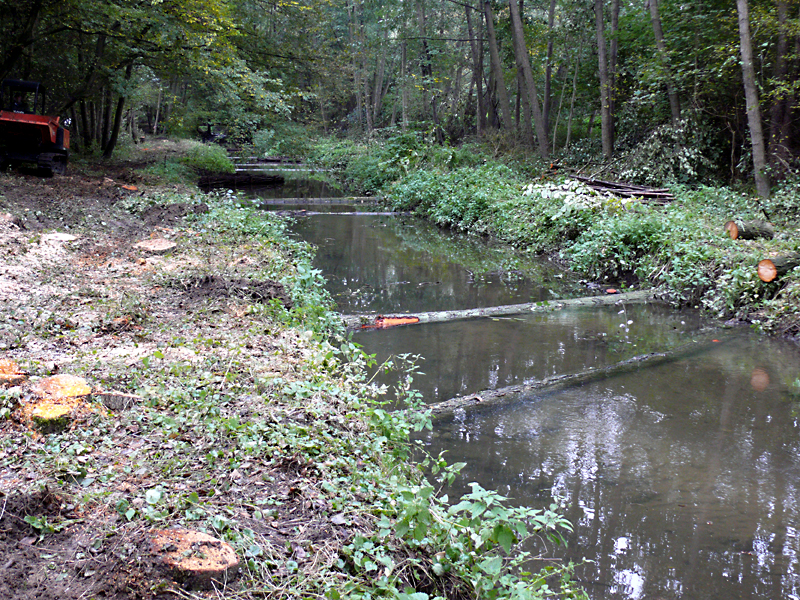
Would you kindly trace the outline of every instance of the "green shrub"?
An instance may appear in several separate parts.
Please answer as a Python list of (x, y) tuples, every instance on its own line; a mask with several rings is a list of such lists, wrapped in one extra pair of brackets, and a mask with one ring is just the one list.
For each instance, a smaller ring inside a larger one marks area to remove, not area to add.
[(291, 122), (282, 122), (274, 124), (267, 128), (260, 129), (253, 134), (253, 147), (255, 154), (262, 157), (271, 156), (282, 156), (300, 159), (305, 159), (311, 154), (314, 142), (308, 128), (299, 124)]
[(235, 173), (235, 167), (224, 148), (215, 144), (205, 144), (195, 143), (188, 151), (182, 162), (188, 166), (198, 171), (216, 173)]
[(486, 233), (491, 229), (491, 208), (498, 202), (506, 201), (519, 193), (519, 183), (512, 171), (503, 165), (487, 164), (476, 168), (463, 167), (449, 172), (422, 170), (414, 172), (392, 187), (389, 196), (393, 206), (399, 210), (413, 210), (430, 218), (438, 225), (463, 230)]

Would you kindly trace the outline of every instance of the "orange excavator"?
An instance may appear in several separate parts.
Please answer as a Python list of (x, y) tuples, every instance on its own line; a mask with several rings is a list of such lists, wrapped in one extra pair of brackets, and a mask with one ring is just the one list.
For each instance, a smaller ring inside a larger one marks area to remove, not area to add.
[(58, 116), (49, 116), (45, 114), (45, 87), (36, 82), (7, 79), (0, 84), (0, 151), (0, 166), (4, 170), (9, 166), (15, 166), (23, 164), (33, 164), (46, 173), (53, 174), (65, 174), (69, 155), (70, 133)]

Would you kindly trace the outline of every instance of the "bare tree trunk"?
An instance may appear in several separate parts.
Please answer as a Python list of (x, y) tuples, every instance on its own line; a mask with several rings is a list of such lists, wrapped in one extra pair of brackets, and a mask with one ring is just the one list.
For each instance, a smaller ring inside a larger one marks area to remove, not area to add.
[(152, 134), (157, 136), (161, 105), (162, 95), (163, 90), (159, 82), (159, 90), (157, 99), (157, 103), (154, 121), (152, 129)]
[(402, 116), (401, 115), (402, 123), (402, 130), (406, 132), (408, 125), (408, 94), (406, 77), (407, 79), (407, 51), (406, 42), (403, 40), (401, 47), (401, 82), (402, 87), (401, 94)]
[(513, 131), (513, 125), (509, 100), (505, 84), (494, 27), (493, 14), (490, 2), (488, 0), (484, 0), (484, 8), (491, 60), (492, 70), (498, 102), (504, 128), (509, 131)]
[(577, 81), (580, 65), (580, 52), (578, 52), (575, 67), (572, 86), (572, 91), (569, 114), (566, 139), (564, 146), (564, 150), (568, 149), (571, 138), (571, 132), (574, 113), (574, 108), (577, 89)]
[[(543, 103), (543, 117), (547, 132), (550, 133), (551, 112), (552, 98), (552, 63), (554, 43), (553, 39), (555, 20), (555, 16), (556, 0), (550, 0), (550, 4), (548, 14), (548, 34), (547, 53), (545, 73), (545, 85)], [(520, 12), (522, 12), (522, 4), (520, 1)]]
[[(769, 152), (769, 162), (774, 173), (783, 171), (790, 158), (790, 154), (788, 146), (789, 138), (789, 131), (784, 127), (787, 112), (791, 113), (790, 92), (785, 91), (775, 97), (770, 112)], [(777, 4), (779, 24), (778, 36), (776, 46), (776, 59), (774, 73), (774, 79), (790, 88), (788, 75), (790, 70), (787, 58), (788, 46), (788, 37), (786, 27), (786, 23), (788, 15), (788, 0), (779, 0)]]
[(385, 72), (385, 68), (388, 36), (389, 32), (388, 27), (384, 31), (384, 36), (375, 81), (373, 96), (373, 123), (377, 124), (379, 119), (381, 106), (383, 99), (383, 83)]
[(512, 36), (514, 40), (515, 54), (518, 69), (522, 70), (526, 89), (522, 99), (527, 97), (536, 129), (538, 154), (545, 159), (549, 152), (549, 145), (546, 126), (539, 104), (538, 95), (525, 42), (517, 0), (510, 0), (510, 9), (512, 24)]
[(618, 39), (620, 4), (619, 0), (612, 0), (611, 9), (611, 26), (610, 31), (611, 37), (608, 61), (609, 89), (609, 96), (611, 108), (612, 122), (615, 118), (616, 112), (616, 99), (617, 85), (616, 81), (618, 49)]
[(611, 95), (604, 27), (604, 0), (594, 0), (598, 54), (599, 77), (600, 83), (600, 103), (602, 144), (603, 154), (606, 159), (610, 159), (613, 152), (614, 136), (613, 117), (611, 103)]
[(743, 77), (749, 129), (751, 138), (756, 187), (758, 195), (763, 198), (768, 198), (770, 194), (770, 183), (768, 178), (764, 136), (762, 127), (758, 93), (753, 60), (752, 41), (749, 20), (749, 8), (746, 0), (737, 0), (738, 22), (739, 27)]
[(666, 77), (666, 84), (670, 106), (671, 114), (671, 122), (674, 127), (680, 119), (680, 103), (673, 79), (669, 60), (665, 43), (661, 19), (658, 6), (658, 0), (649, 0), (649, 5), (651, 20), (656, 42), (656, 46)]
[[(109, 139), (104, 149), (103, 158), (107, 159), (111, 157), (118, 140), (120, 130), (124, 112), (125, 96), (120, 94), (114, 116), (113, 126), (111, 130)], [(131, 78), (133, 67), (132, 62), (127, 65), (125, 73), (125, 82), (127, 83)], [(111, 99), (109, 96), (109, 108), (111, 105)]]
[[(468, 29), (468, 33), (473, 62), (473, 78), (476, 88), (476, 133), (479, 138), (485, 126), (485, 113), (483, 99), (483, 77), (482, 42), (475, 39), (474, 30), (471, 17), (472, 7), (465, 7)], [(481, 28), (479, 26), (479, 32), (478, 37), (480, 37)]]

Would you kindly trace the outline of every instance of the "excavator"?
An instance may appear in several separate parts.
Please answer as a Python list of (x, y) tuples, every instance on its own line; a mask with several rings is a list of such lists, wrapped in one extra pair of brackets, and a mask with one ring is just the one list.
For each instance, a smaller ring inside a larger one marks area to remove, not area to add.
[(0, 169), (4, 171), (10, 166), (34, 165), (45, 174), (65, 174), (69, 157), (70, 133), (66, 127), (70, 121), (62, 122), (59, 116), (50, 116), (45, 113), (46, 89), (38, 82), (5, 79), (0, 84)]

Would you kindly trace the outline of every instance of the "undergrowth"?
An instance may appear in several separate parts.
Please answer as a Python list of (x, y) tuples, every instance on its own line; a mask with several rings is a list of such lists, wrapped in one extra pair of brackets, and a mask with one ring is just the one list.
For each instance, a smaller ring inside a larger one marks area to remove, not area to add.
[[(455, 480), (462, 465), (448, 465), (440, 455), (413, 462), (422, 450), (410, 442), (410, 433), (431, 427), (430, 415), (413, 387), (414, 357), (396, 357), (381, 366), (342, 334), (319, 273), (311, 265), (311, 248), (286, 236), (284, 221), (267, 213), (241, 208), (230, 194), (203, 197), (211, 209), (172, 231), (181, 244), (178, 253), (154, 262), (142, 279), (120, 278), (126, 295), (94, 289), (81, 272), (62, 271), (62, 292), (90, 299), (98, 317), (82, 326), (63, 301), (59, 313), (68, 325), (28, 330), (15, 352), (34, 381), (51, 368), (22, 350), (57, 341), (70, 354), (62, 363), (97, 387), (137, 394), (136, 407), (111, 413), (98, 404), (64, 432), (39, 435), (15, 420), (21, 396), (17, 387), (0, 392), (0, 467), (24, 475), (29, 487), (43, 486), (72, 505), (87, 507), (78, 520), (32, 516), (29, 525), (38, 537), (49, 538), (85, 526), (93, 553), (120, 572), (131, 573), (144, 558), (130, 543), (145, 531), (179, 526), (206, 531), (232, 544), (242, 562), (240, 577), (215, 591), (219, 598), (392, 598), (412, 600), (439, 598), (584, 598), (573, 578), (571, 565), (556, 562), (544, 570), (528, 574), (528, 563), (544, 544), (560, 543), (572, 526), (552, 507), (544, 510), (509, 506), (501, 495), (473, 484), (471, 492), (451, 502), (441, 489)], [(200, 300), (185, 297), (186, 283), (200, 276), (280, 281), (291, 291), (292, 307), (232, 296)], [(398, 373), (393, 388), (375, 384), (366, 374), (375, 366)], [(170, 584), (135, 580), (140, 596), (154, 595)], [(166, 200), (161, 197), (128, 203), (135, 212)], [(107, 331), (107, 324), (133, 314), (123, 328)], [(83, 577), (65, 565), (54, 577)], [(404, 410), (390, 410), (389, 399), (402, 401)], [(182, 598), (206, 596), (174, 588)]]

